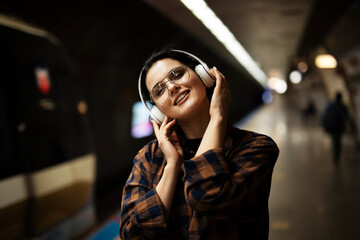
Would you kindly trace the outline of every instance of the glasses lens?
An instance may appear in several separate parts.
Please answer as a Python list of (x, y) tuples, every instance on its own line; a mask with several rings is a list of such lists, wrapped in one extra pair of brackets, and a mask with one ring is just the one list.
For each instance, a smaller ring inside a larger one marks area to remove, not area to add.
[(166, 78), (164, 79), (160, 82), (156, 84), (154, 88), (152, 89), (151, 96), (155, 102), (159, 103), (160, 104), (164, 103), (167, 100), (168, 96), (168, 89), (166, 85), (166, 84), (169, 80), (172, 84), (176, 84), (180, 85), (184, 84), (188, 81), (190, 76), (189, 72), (185, 66), (179, 66), (170, 71)]
[(153, 89), (151, 95), (155, 102), (161, 103), (165, 101), (167, 101), (166, 100), (168, 96), (168, 91), (164, 82), (159, 82)]
[(182, 66), (180, 66), (172, 70), (169, 74), (167, 78), (173, 83), (178, 84), (183, 84), (187, 82), (189, 78), (189, 74), (186, 67)]

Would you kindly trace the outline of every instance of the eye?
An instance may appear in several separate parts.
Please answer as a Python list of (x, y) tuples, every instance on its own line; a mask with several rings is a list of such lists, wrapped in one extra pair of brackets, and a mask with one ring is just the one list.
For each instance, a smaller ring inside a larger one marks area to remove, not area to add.
[(165, 87), (160, 84), (159, 83), (155, 89), (154, 87), (153, 94), (154, 92), (154, 97), (158, 97), (162, 95), (164, 93), (165, 89)]
[(172, 80), (177, 80), (181, 78), (182, 78), (183, 74), (184, 76), (184, 71), (186, 71), (182, 68), (178, 69), (173, 70), (169, 76), (169, 79)]

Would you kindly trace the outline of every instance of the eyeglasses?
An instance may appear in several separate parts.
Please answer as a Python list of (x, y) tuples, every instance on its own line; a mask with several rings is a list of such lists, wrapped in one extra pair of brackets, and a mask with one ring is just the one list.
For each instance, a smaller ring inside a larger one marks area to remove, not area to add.
[(178, 66), (171, 70), (164, 79), (159, 82), (155, 85), (151, 91), (151, 98), (154, 102), (158, 104), (162, 104), (168, 99), (169, 95), (169, 90), (167, 86), (167, 82), (170, 82), (175, 85), (182, 85), (186, 83), (189, 79), (190, 78), (190, 74), (187, 68), (187, 66)]

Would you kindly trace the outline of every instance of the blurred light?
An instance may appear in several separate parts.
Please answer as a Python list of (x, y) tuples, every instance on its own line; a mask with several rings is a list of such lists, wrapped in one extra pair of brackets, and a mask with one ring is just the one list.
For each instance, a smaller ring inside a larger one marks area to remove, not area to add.
[(267, 76), (259, 67), (243, 47), (236, 39), (235, 37), (230, 31), (216, 15), (207, 5), (204, 0), (180, 0), (212, 33), (225, 47), (237, 60), (262, 86), (266, 85)]
[(268, 104), (272, 102), (273, 101), (273, 97), (272, 92), (271, 90), (267, 90), (263, 92), (262, 97), (263, 102)]
[(268, 84), (269, 88), (270, 88), (276, 91), (277, 93), (282, 94), (286, 92), (287, 90), (287, 82), (282, 79), (275, 77), (271, 77), (270, 79), (269, 77)]
[(315, 63), (317, 67), (322, 69), (331, 68), (336, 68), (337, 64), (337, 62), (335, 58), (332, 55), (328, 54), (319, 54), (315, 59)]
[(291, 72), (289, 76), (290, 81), (294, 84), (297, 84), (301, 82), (302, 80), (302, 76), (300, 72), (296, 70), (295, 70)]
[(79, 101), (77, 105), (78, 112), (81, 114), (86, 114), (87, 110), (87, 105), (85, 101)]
[(273, 90), (275, 89), (276, 82), (278, 78), (272, 77), (268, 79), (268, 87)]
[(37, 85), (39, 89), (42, 94), (46, 95), (50, 92), (51, 88), (51, 84), (49, 72), (48, 68), (47, 68), (43, 66), (36, 66), (35, 71), (34, 69)]
[(18, 132), (22, 132), (26, 130), (26, 124), (24, 123), (20, 123), (17, 128)]
[(41, 109), (49, 111), (55, 110), (56, 108), (56, 106), (55, 101), (54, 103), (51, 99), (45, 98), (41, 98), (43, 99), (40, 99), (38, 103), (41, 108)]
[(132, 110), (131, 131), (131, 135), (135, 138), (140, 138), (148, 136), (152, 134), (153, 132), (153, 128), (151, 123), (149, 120), (149, 114), (146, 108), (143, 104), (143, 103), (139, 101), (134, 104)]
[(281, 79), (279, 79), (281, 80), (277, 82), (276, 86), (275, 91), (280, 94), (284, 94), (287, 90), (288, 87), (286, 81), (285, 81)]
[(308, 65), (304, 62), (299, 62), (297, 68), (298, 68), (300, 72), (305, 73), (308, 69)]

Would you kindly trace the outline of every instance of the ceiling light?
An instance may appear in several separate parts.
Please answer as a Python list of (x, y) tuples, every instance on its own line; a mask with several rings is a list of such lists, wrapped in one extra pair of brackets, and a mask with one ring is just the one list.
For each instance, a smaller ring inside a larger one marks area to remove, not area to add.
[(290, 81), (294, 84), (297, 84), (301, 82), (302, 80), (302, 75), (299, 71), (295, 70), (291, 72), (289, 76)]
[(230, 31), (216, 15), (208, 6), (203, 0), (180, 0), (212, 33), (225, 47), (236, 59), (262, 86), (266, 86), (267, 77), (266, 75), (247, 52), (241, 44), (237, 41), (235, 37)]
[(308, 65), (304, 62), (299, 62), (297, 66), (300, 72), (301, 71), (303, 73), (305, 73), (308, 69)]
[(318, 68), (323, 69), (327, 69), (336, 68), (337, 66), (337, 62), (335, 58), (332, 55), (328, 54), (319, 54), (315, 59), (315, 63)]
[(288, 87), (286, 81), (282, 79), (275, 77), (271, 77), (270, 79), (269, 77), (268, 84), (267, 82), (269, 88), (275, 90), (276, 93), (282, 94), (286, 92)]

